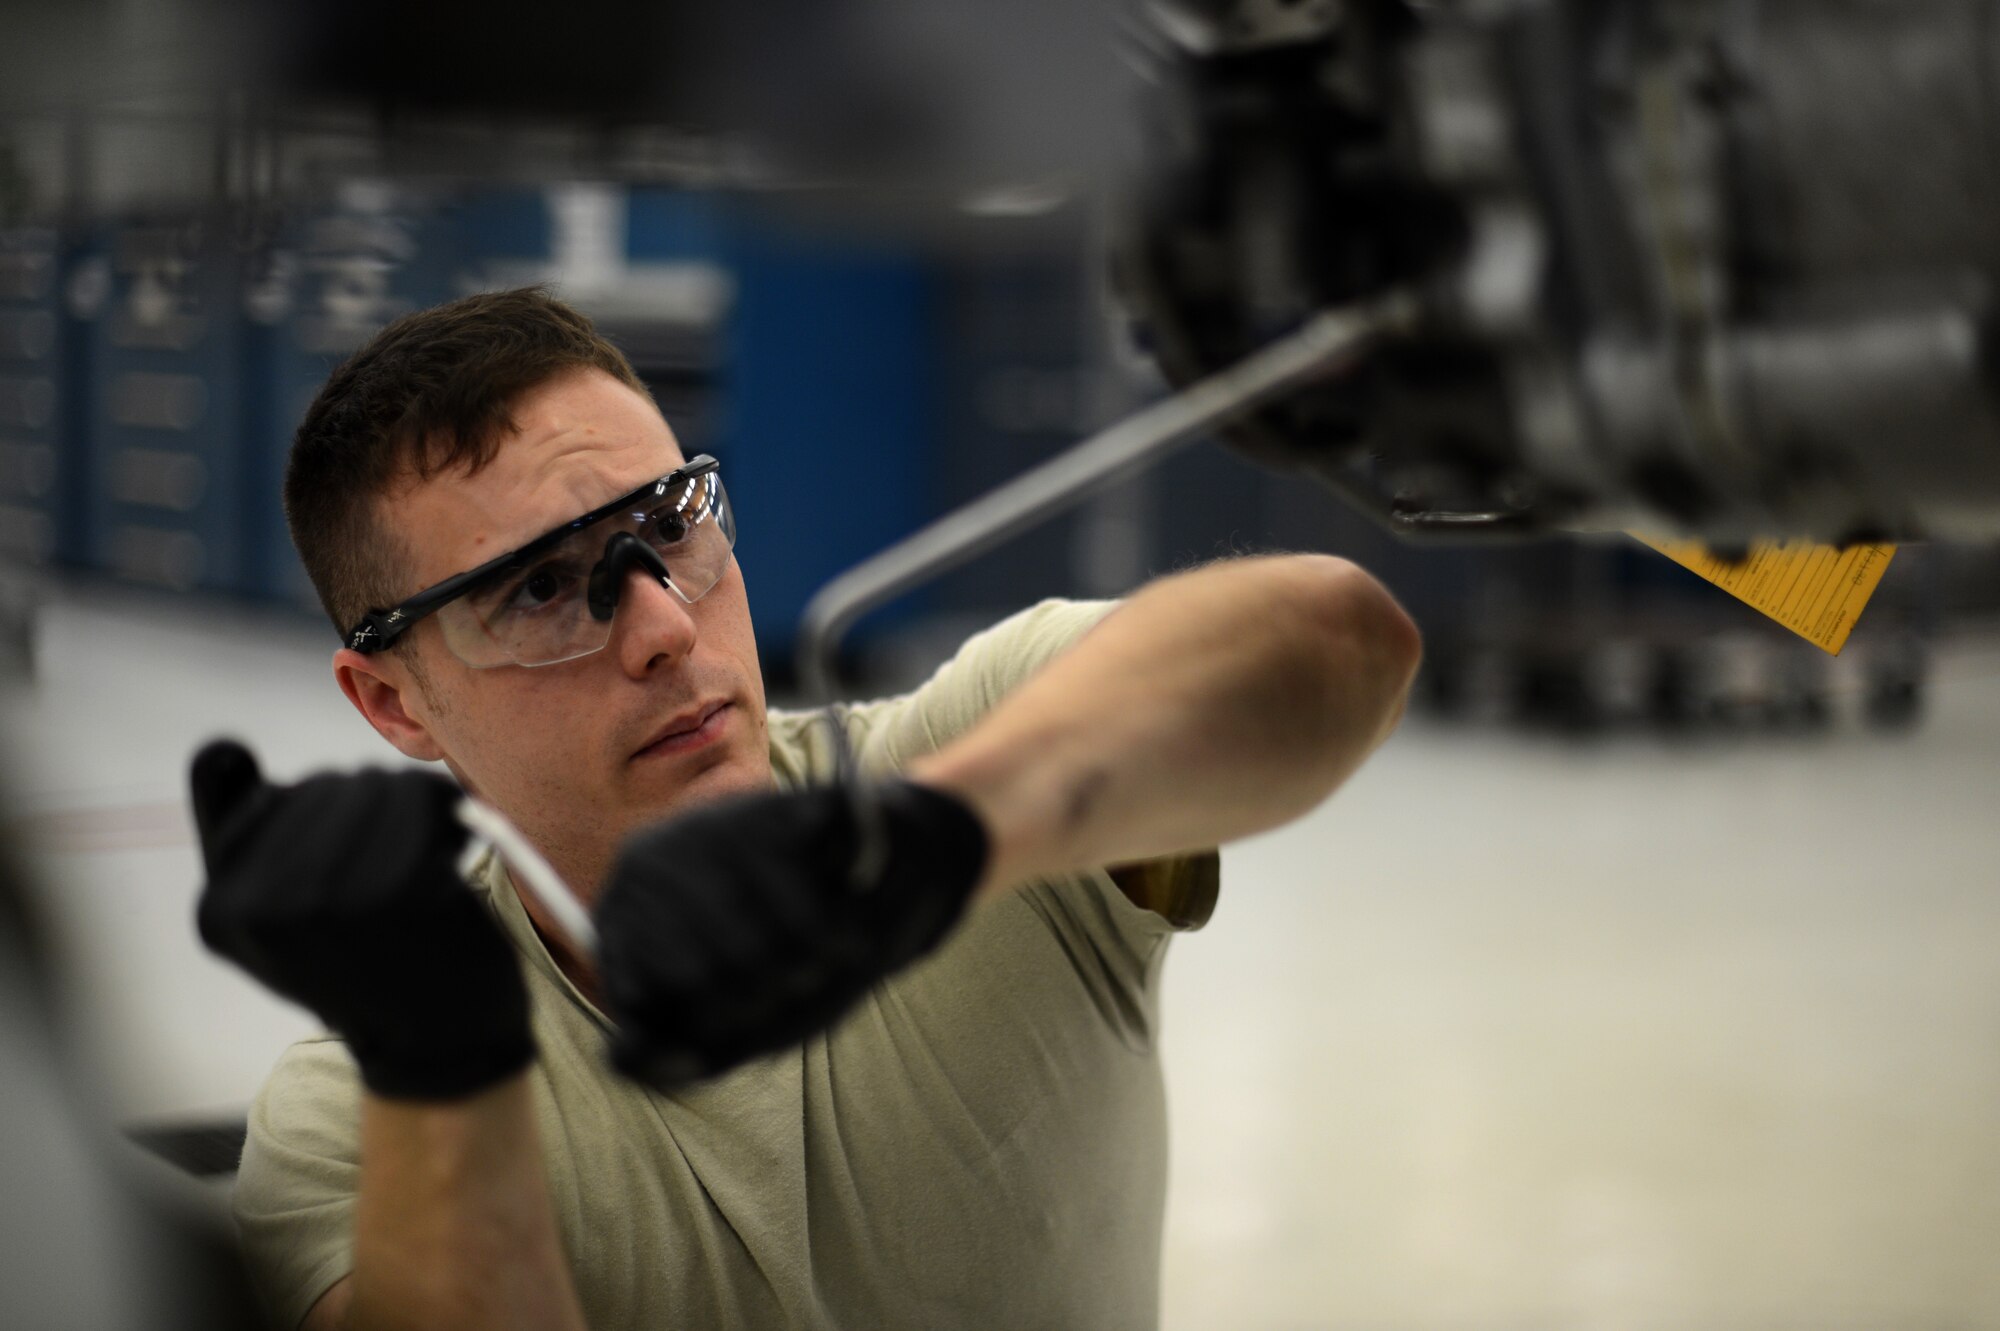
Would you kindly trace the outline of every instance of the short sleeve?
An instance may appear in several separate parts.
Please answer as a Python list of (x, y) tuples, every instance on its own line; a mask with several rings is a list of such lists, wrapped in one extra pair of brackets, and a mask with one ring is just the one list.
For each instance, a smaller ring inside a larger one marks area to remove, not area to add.
[[(847, 729), (864, 771), (893, 772), (950, 742), (1114, 611), (1118, 602), (1047, 599), (972, 637), (922, 685), (908, 694), (850, 708)], [(1141, 968), (1150, 963), (1155, 940), (1173, 931), (1199, 928), (1208, 918), (1218, 896), (1218, 858), (1210, 850), (1058, 880), (1064, 893), (1090, 883), (1090, 894), (1109, 893), (1112, 902), (1080, 902), (1078, 919), (1090, 921), (1088, 933), (1137, 959)], [(791, 780), (822, 780), (833, 769), (825, 732), (808, 714), (792, 714), (773, 729), (786, 736)]]
[(883, 705), (880, 715), (873, 717), (863, 744), (864, 760), (877, 749), (884, 765), (898, 769), (920, 755), (936, 750), (969, 728), (1004, 697), (1077, 642), (1116, 608), (1116, 602), (1046, 600), (972, 637), (928, 681), (911, 694)]
[[(1116, 608), (1117, 602), (1048, 599), (972, 637), (923, 684), (910, 693), (844, 708), (848, 733), (864, 772), (898, 771), (964, 732), (1012, 690), (1052, 661)], [(782, 782), (799, 785), (827, 779), (835, 768), (818, 712), (772, 713), (773, 763)]]
[(352, 1270), (353, 1211), (360, 1178), (359, 1150), (360, 1080), (345, 1045), (331, 1036), (297, 1043), (286, 1051), (252, 1106), (244, 1152), (233, 1197), (233, 1207), (251, 1280), (278, 1327), (296, 1327), (328, 1288)]

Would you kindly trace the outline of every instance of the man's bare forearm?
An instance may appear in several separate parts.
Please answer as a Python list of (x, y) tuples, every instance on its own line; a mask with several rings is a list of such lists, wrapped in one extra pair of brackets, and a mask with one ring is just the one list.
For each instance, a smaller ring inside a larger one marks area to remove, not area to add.
[(474, 1328), (514, 1331), (580, 1331), (585, 1325), (557, 1230), (542, 1163), (527, 1076), (517, 1076), (490, 1090), (451, 1102), (402, 1101), (368, 1095), (363, 1102), (361, 1125), (362, 1176), (357, 1201), (353, 1274), (317, 1306), (305, 1326), (356, 1331)]
[(1280, 825), (1322, 802), (1388, 735), (1399, 721), (1421, 653), (1419, 632), (1385, 589), (1353, 564), (1321, 555), (1223, 562), (1145, 587), (962, 737), (910, 768), (912, 778), (959, 792), (983, 815), (995, 847), (984, 889), (1004, 888), (1040, 873), (1140, 859), (1217, 844)]

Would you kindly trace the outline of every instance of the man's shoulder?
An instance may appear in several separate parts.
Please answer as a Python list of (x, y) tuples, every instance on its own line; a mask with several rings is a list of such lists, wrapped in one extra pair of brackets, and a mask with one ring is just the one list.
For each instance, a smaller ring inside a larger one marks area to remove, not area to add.
[[(923, 753), (935, 750), (969, 727), (1002, 698), (1086, 634), (1119, 604), (1115, 601), (1048, 598), (972, 634), (920, 685), (906, 692), (840, 708), (843, 724), (866, 769), (896, 770)], [(784, 780), (806, 782), (829, 776), (833, 762), (825, 711), (774, 709), (769, 716), (773, 764)]]
[(954, 667), (971, 667), (988, 672), (992, 682), (1008, 687), (1021, 681), (1010, 674), (1030, 675), (1076, 642), (1117, 606), (1118, 601), (1047, 598), (1011, 615), (970, 636), (933, 679), (953, 673)]
[(293, 1041), (281, 1054), (272, 1075), (284, 1073), (291, 1077), (338, 1076), (352, 1079), (358, 1075), (346, 1042), (340, 1035), (329, 1030)]
[(255, 1099), (250, 1118), (250, 1135), (291, 1135), (299, 1133), (350, 1135), (358, 1114), (361, 1086), (358, 1070), (344, 1040), (328, 1032), (289, 1045), (266, 1078)]

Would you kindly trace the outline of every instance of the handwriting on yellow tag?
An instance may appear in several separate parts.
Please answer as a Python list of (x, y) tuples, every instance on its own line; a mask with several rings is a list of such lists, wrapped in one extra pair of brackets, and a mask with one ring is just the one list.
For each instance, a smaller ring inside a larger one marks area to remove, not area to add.
[(1746, 560), (1736, 564), (1713, 556), (1702, 543), (1660, 541), (1634, 533), (1635, 538), (1733, 595), (1829, 653), (1838, 655), (1890, 564), (1897, 547), (1886, 545), (1858, 545), (1840, 548), (1803, 541), (1753, 544)]

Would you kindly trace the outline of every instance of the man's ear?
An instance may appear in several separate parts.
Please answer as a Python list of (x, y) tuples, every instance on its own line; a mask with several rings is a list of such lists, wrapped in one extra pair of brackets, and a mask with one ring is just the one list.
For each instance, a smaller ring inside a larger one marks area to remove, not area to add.
[(333, 672), (343, 693), (374, 729), (406, 756), (425, 761), (441, 760), (445, 755), (425, 720), (428, 710), (407, 667), (385, 655), (366, 655), (344, 647), (336, 651), (332, 660)]

